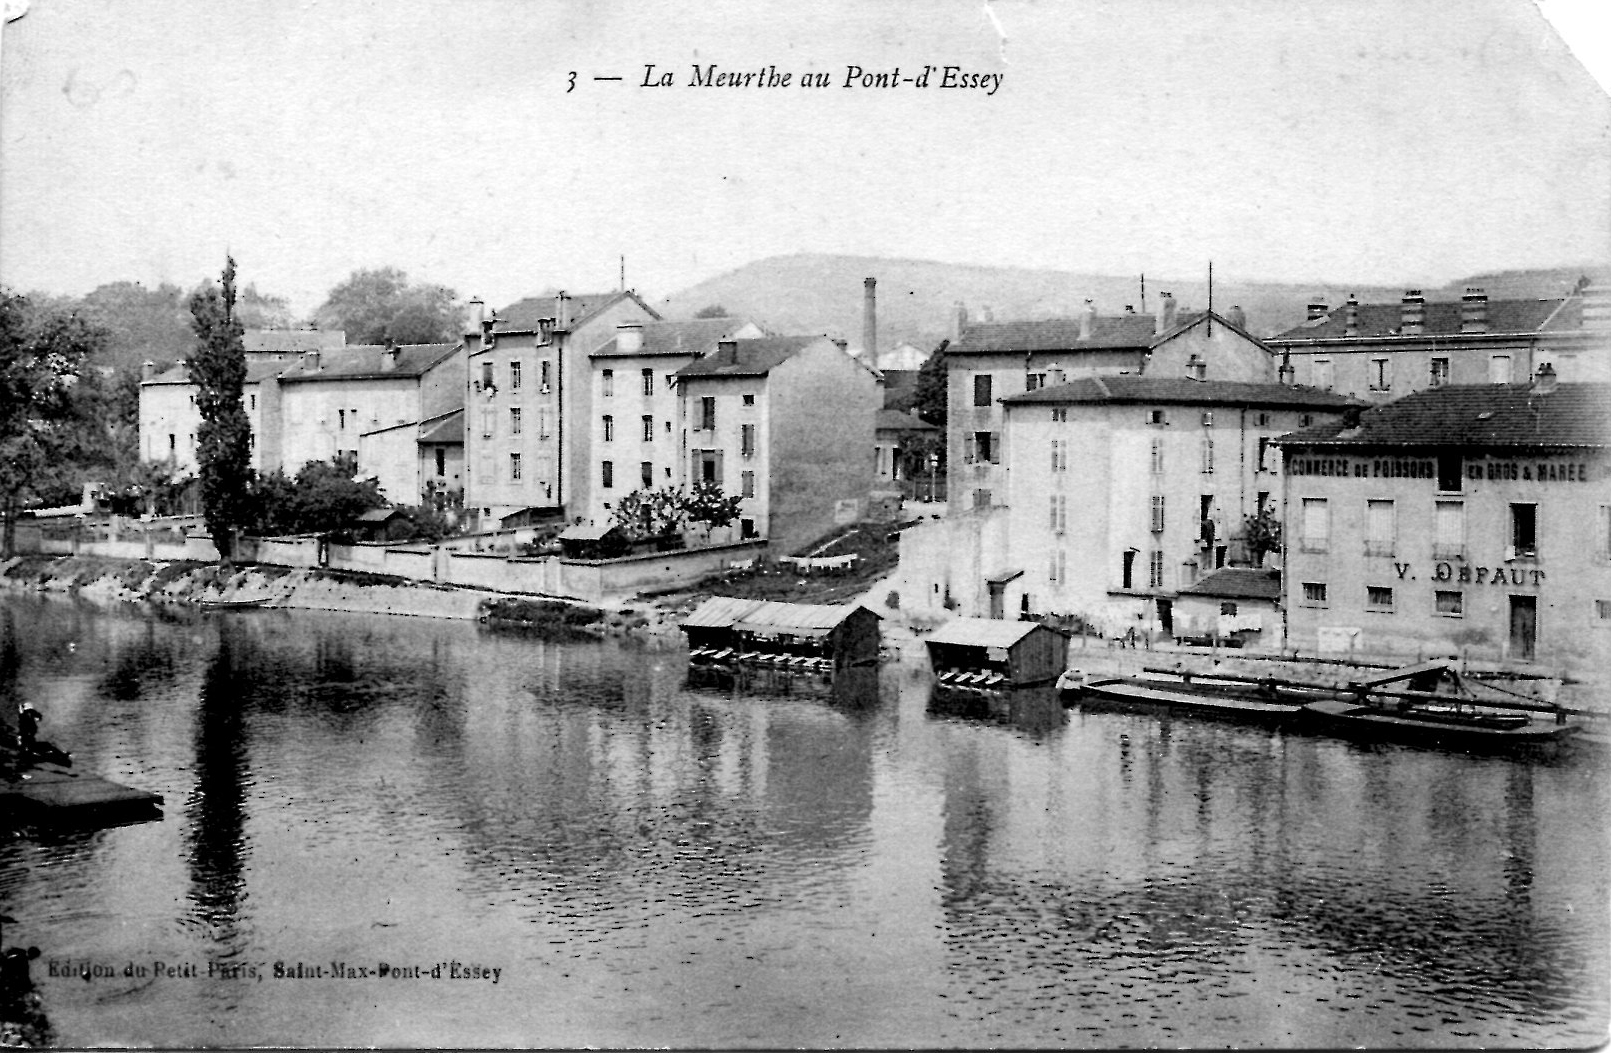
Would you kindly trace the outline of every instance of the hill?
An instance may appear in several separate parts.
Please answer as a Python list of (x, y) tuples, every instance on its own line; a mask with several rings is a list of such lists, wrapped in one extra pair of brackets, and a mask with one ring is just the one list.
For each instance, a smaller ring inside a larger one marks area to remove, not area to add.
[[(703, 307), (716, 304), (782, 333), (826, 333), (861, 346), (863, 278), (877, 278), (879, 346), (889, 348), (904, 340), (927, 350), (949, 335), (949, 322), (955, 302), (962, 302), (976, 321), (988, 310), (998, 321), (1072, 315), (1090, 298), (1101, 313), (1119, 313), (1128, 304), (1141, 308), (1140, 278), (1048, 270), (976, 266), (916, 260), (801, 253), (760, 260), (705, 281), (653, 305), (670, 319), (688, 318)], [(1335, 306), (1354, 293), (1364, 302), (1396, 302), (1405, 292), (1401, 286), (1332, 283), (1310, 284), (1242, 281), (1216, 274), (1213, 305), (1222, 312), (1234, 304), (1243, 307), (1252, 333), (1271, 336), (1304, 321), (1307, 303), (1316, 296)], [(1422, 289), (1429, 300), (1458, 300), (1466, 285), (1482, 285), (1492, 298), (1563, 295), (1589, 267), (1564, 267), (1551, 269), (1500, 271)], [(1198, 309), (1208, 306), (1206, 274), (1188, 279), (1147, 276), (1147, 308), (1155, 308), (1159, 291), (1171, 291), (1182, 309)]]

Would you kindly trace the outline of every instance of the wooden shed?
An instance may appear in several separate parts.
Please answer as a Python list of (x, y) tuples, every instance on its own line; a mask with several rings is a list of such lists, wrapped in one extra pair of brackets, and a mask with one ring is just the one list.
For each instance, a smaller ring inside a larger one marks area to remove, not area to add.
[(954, 619), (935, 629), (926, 640), (933, 670), (940, 685), (980, 689), (1007, 689), (1053, 682), (1066, 670), (1068, 637), (1060, 630), (1035, 622), (963, 617)]
[(877, 662), (880, 643), (880, 616), (866, 607), (855, 605), (798, 604), (779, 601), (742, 600), (718, 597), (707, 600), (684, 621), (681, 628), (688, 636), (691, 657), (697, 662), (727, 662), (815, 671), (838, 670)]

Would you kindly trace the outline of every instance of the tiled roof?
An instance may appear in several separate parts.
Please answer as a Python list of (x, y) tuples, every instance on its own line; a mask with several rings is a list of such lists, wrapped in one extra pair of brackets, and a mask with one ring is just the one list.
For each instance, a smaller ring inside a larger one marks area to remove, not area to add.
[(384, 345), (356, 345), (320, 351), (318, 369), (306, 369), (300, 357), (291, 359), (289, 366), (279, 375), (282, 383), (379, 378), (417, 377), (453, 353), (459, 344), (437, 344), (403, 345), (397, 348), (398, 356), (395, 368), (382, 369), (382, 358), (387, 349)]
[[(244, 382), (248, 384), (258, 383), (283, 371), (298, 362), (298, 355), (293, 352), (274, 352), (270, 353), (248, 352), (246, 356), (247, 374)], [(141, 383), (184, 385), (190, 383), (187, 365), (179, 363), (160, 372)]]
[(344, 330), (295, 330), (291, 329), (277, 330), (248, 329), (243, 332), (243, 344), (248, 354), (260, 352), (284, 352), (341, 347), (346, 345), (346, 335)]
[[(1322, 318), (1304, 322), (1268, 340), (1273, 343), (1295, 341), (1357, 339), (1375, 339), (1400, 336), (1403, 323), (1401, 303), (1363, 304), (1357, 306), (1357, 332), (1353, 338), (1346, 337), (1346, 305), (1333, 307)], [(1487, 303), (1487, 333), (1533, 333), (1541, 330), (1552, 331), (1573, 331), (1581, 327), (1581, 298), (1528, 300), (1492, 300)], [(1462, 303), (1445, 301), (1424, 303), (1422, 335), (1459, 335), (1462, 327)]]
[(680, 369), (676, 374), (679, 378), (706, 376), (762, 376), (804, 348), (827, 338), (819, 336), (780, 336), (735, 341), (732, 351), (718, 350)]
[(1168, 378), (1129, 374), (1081, 377), (1066, 384), (1047, 387), (1001, 399), (1004, 405), (1092, 403), (1178, 403), (1257, 406), (1298, 406), (1335, 409), (1361, 404), (1358, 400), (1334, 392), (1308, 386), (1228, 381), (1199, 381), (1186, 378)]
[(1549, 394), (1536, 394), (1530, 385), (1462, 385), (1425, 390), (1362, 413), (1356, 428), (1339, 421), (1283, 436), (1275, 442), (1293, 446), (1370, 446), (1374, 445), (1604, 447), (1611, 436), (1611, 383), (1562, 384)]
[(742, 613), (736, 622), (738, 628), (747, 631), (770, 629), (785, 630), (832, 630), (861, 607), (856, 604), (804, 604), (781, 601), (762, 601), (755, 607)]
[(1232, 599), (1258, 599), (1275, 600), (1279, 598), (1281, 590), (1280, 571), (1255, 568), (1228, 567), (1216, 570), (1192, 585), (1180, 590), (1180, 593)]
[[(511, 332), (528, 332), (538, 330), (540, 318), (555, 317), (555, 296), (527, 297), (496, 312), (494, 331), (498, 333)], [(593, 294), (568, 294), (571, 328), (575, 329), (588, 322), (591, 318), (622, 299), (631, 297), (653, 318), (658, 319), (659, 315), (646, 305), (631, 290)]]
[(959, 617), (939, 626), (925, 637), (925, 643), (985, 647), (1011, 647), (1042, 625), (1037, 622), (1013, 620)]
[(464, 411), (459, 409), (422, 423), (418, 442), (443, 444), (462, 443), (464, 439)]
[(719, 340), (747, 325), (747, 319), (724, 317), (683, 321), (665, 321), (645, 323), (642, 327), (642, 344), (639, 350), (625, 353), (619, 349), (619, 338), (612, 339), (591, 353), (591, 357), (604, 357), (624, 355), (696, 355), (711, 351)]
[(744, 615), (759, 607), (763, 601), (758, 600), (727, 597), (711, 597), (706, 600), (681, 623), (682, 627), (698, 627), (721, 628), (731, 627)]
[(885, 408), (878, 411), (875, 416), (875, 429), (883, 431), (938, 431), (938, 427), (913, 414)]
[(1152, 345), (1155, 335), (1155, 318), (1146, 314), (1126, 314), (1114, 316), (1097, 316), (1092, 320), (1090, 339), (1080, 340), (1081, 319), (1063, 318), (997, 323), (975, 323), (967, 325), (958, 340), (947, 346), (946, 355), (1012, 352), (1126, 348), (1145, 349)]

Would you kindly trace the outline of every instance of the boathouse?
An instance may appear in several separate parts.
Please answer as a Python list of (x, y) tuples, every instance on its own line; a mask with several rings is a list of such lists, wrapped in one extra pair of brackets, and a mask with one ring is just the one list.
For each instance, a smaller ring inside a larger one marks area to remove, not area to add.
[(688, 637), (691, 658), (698, 663), (738, 663), (824, 671), (876, 663), (880, 644), (880, 616), (864, 606), (809, 604), (713, 597), (696, 609), (680, 626)]
[(1055, 681), (1066, 669), (1068, 638), (1062, 631), (1037, 622), (961, 617), (944, 624), (933, 631), (926, 640), (933, 669), (939, 682), (948, 686), (998, 688), (1022, 687)]

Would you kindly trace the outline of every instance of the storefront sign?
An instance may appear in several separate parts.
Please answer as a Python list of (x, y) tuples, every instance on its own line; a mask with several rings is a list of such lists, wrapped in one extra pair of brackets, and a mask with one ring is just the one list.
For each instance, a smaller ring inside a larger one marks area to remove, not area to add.
[[(1532, 567), (1502, 566), (1495, 567), (1475, 566), (1463, 561), (1440, 561), (1434, 564), (1433, 581), (1520, 587), (1535, 587), (1547, 578), (1544, 570)], [(1394, 566), (1399, 580), (1416, 580), (1416, 575), (1412, 571), (1413, 564), (1395, 562)]]
[(1465, 467), (1466, 478), (1473, 480), (1506, 481), (1568, 482), (1589, 482), (1589, 465), (1582, 462), (1569, 463), (1508, 460), (1469, 461)]

